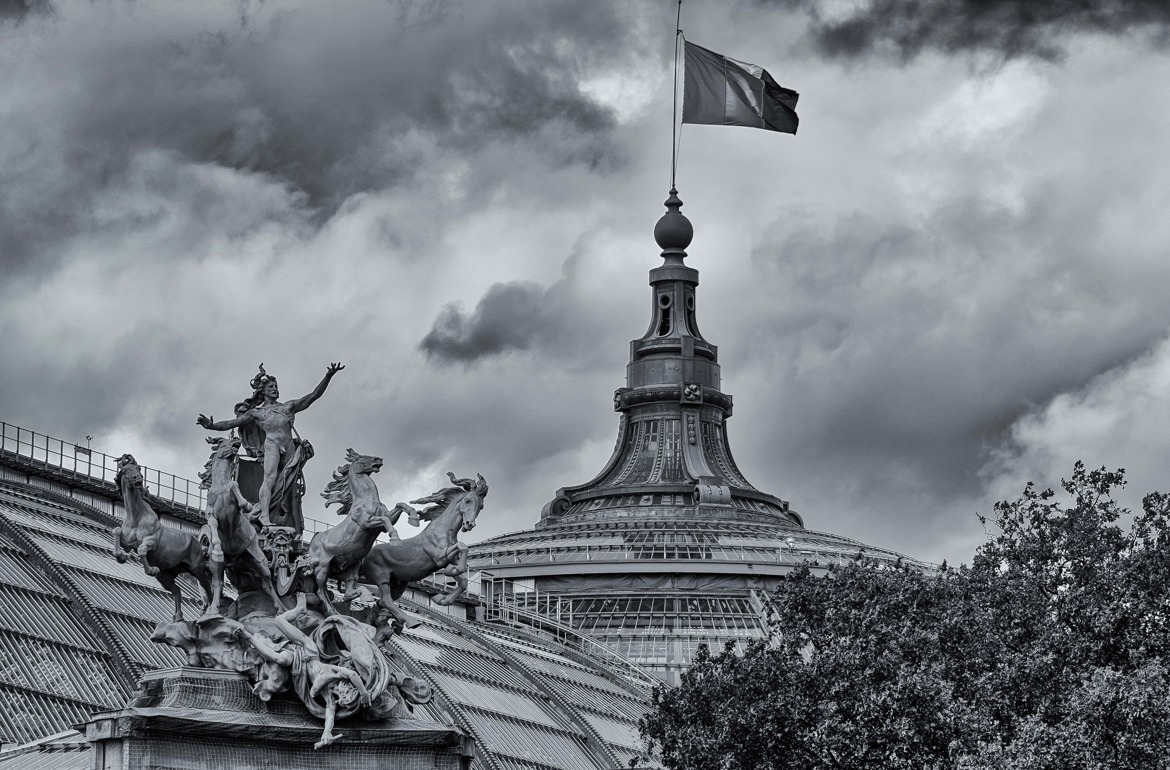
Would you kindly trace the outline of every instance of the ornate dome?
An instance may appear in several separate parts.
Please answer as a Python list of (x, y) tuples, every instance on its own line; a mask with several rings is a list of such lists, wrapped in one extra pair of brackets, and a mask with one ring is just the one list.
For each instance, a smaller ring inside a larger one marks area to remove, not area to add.
[(673, 188), (654, 231), (664, 262), (649, 272), (651, 318), (646, 333), (631, 342), (625, 385), (614, 392), (614, 408), (620, 416), (613, 456), (590, 482), (559, 489), (543, 510), (535, 530), (500, 536), (471, 547), (469, 564), (482, 571), (488, 607), (533, 624), (558, 624), (589, 635), (664, 679), (673, 682), (703, 642), (716, 649), (727, 641), (762, 635), (765, 597), (782, 575), (803, 564), (820, 571), (863, 553), (874, 559), (914, 561), (893, 552), (831, 534), (809, 531), (788, 502), (749, 483), (733, 459), (726, 426), (733, 413), (733, 398), (722, 390), (718, 349), (701, 335), (697, 321), (698, 271), (683, 264), (694, 231)]

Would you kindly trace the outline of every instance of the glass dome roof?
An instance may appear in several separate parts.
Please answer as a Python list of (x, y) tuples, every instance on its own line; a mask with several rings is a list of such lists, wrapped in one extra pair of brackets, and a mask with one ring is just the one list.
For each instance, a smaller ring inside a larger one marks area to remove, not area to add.
[(820, 574), (859, 557), (927, 566), (891, 550), (872, 547), (841, 536), (799, 528), (782, 519), (764, 520), (731, 516), (712, 518), (691, 514), (668, 516), (622, 511), (623, 515), (594, 520), (547, 523), (543, 528), (500, 536), (471, 546), (468, 565), (479, 571), (485, 616), (586, 636), (608, 647), (613, 653), (673, 683), (703, 643), (716, 650), (726, 643), (764, 634), (767, 595), (785, 574), (803, 565)]
[[(0, 770), (87, 766), (69, 731), (92, 713), (122, 708), (142, 671), (183, 664), (177, 650), (148, 641), (155, 624), (171, 617), (170, 597), (134, 562), (118, 564), (110, 551), (111, 513), (70, 496), (70, 488), (52, 479), (51, 470), (31, 475), (0, 458), (0, 705)], [(648, 710), (648, 688), (615, 674), (605, 662), (571, 650), (530, 630), (472, 621), (474, 606), (438, 607), (421, 591), (410, 591), (403, 601), (424, 622), (390, 641), (396, 653), (431, 683), (438, 695), (418, 716), (460, 726), (476, 739), (475, 768), (499, 770), (582, 770), (628, 766), (638, 747), (637, 719)], [(187, 617), (198, 613), (197, 589), (184, 585)], [(194, 525), (171, 519), (168, 524), (190, 529)]]

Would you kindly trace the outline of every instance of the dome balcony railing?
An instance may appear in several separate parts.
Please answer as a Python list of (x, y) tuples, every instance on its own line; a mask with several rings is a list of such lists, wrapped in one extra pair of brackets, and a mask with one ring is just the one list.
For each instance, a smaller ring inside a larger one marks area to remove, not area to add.
[[(565, 615), (565, 607), (570, 614), (572, 605), (555, 596), (543, 595), (534, 587), (483, 572), (480, 583), (482, 617), (485, 622), (530, 627), (547, 633), (569, 648), (611, 664), (615, 673), (640, 686), (651, 687), (658, 685), (661, 681), (609, 645), (572, 628), (571, 614)], [(558, 617), (551, 613), (558, 612)]]

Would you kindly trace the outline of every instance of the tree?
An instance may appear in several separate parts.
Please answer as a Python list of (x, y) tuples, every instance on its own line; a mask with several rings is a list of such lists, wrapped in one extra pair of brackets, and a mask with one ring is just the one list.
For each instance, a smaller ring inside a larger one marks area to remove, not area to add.
[(786, 577), (772, 598), (769, 637), (714, 654), (703, 648), (677, 688), (659, 687), (653, 695), (654, 710), (639, 724), (649, 754), (672, 770), (799, 769), (1073, 770), (1170, 767), (1170, 495), (1150, 494), (1126, 531), (1117, 522), (1126, 516), (1111, 494), (1124, 483), (1123, 472), (1087, 471), (1080, 462), (1063, 485), (1067, 500), (1029, 485), (1018, 500), (996, 504), (994, 533), (965, 566), (924, 571), (905, 564), (889, 565), (862, 558), (821, 578), (802, 567)]

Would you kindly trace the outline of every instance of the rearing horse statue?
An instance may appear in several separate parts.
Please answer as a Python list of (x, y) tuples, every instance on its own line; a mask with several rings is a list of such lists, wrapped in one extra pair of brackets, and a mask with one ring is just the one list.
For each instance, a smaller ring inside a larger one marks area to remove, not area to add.
[(278, 613), (285, 611), (284, 605), (274, 588), (268, 562), (259, 544), (255, 527), (244, 514), (253, 507), (244, 497), (233, 477), (233, 471), (237, 463), (241, 441), (237, 436), (225, 437), (208, 437), (207, 442), (213, 446), (212, 453), (200, 477), (207, 492), (207, 526), (212, 576), (212, 596), (203, 617), (210, 617), (220, 614), (225, 566), (235, 588), (240, 593), (257, 590), (265, 594), (273, 603), (272, 611)]
[(135, 550), (142, 563), (146, 574), (154, 576), (164, 588), (171, 593), (175, 604), (173, 621), (182, 621), (182, 596), (176, 581), (178, 575), (185, 572), (194, 576), (203, 591), (206, 606), (210, 605), (211, 573), (207, 558), (199, 541), (193, 536), (180, 530), (163, 525), (158, 515), (144, 499), (142, 471), (131, 454), (124, 454), (118, 461), (115, 483), (120, 488), (125, 509), (125, 514), (121, 526), (113, 528), (113, 556), (122, 564), (129, 558), (123, 549)]
[(379, 612), (376, 624), (379, 628), (378, 639), (384, 639), (404, 628), (408, 618), (396, 604), (410, 582), (424, 578), (438, 571), (457, 580), (457, 586), (449, 594), (432, 599), (438, 604), (450, 605), (467, 589), (467, 545), (458, 541), (458, 533), (470, 531), (474, 527), (489, 487), (479, 473), (475, 480), (458, 478), (447, 472), (453, 486), (411, 502), (415, 504), (433, 504), (420, 512), (401, 502), (395, 507), (430, 523), (420, 534), (404, 540), (375, 545), (361, 564), (360, 574), (363, 579), (378, 586), (380, 591)]
[(316, 533), (311, 540), (307, 555), (312, 561), (318, 596), (331, 614), (338, 614), (330, 599), (327, 582), (330, 577), (336, 578), (341, 585), (344, 600), (351, 599), (358, 594), (357, 586), (358, 568), (381, 532), (386, 532), (397, 538), (394, 526), (403, 510), (414, 511), (400, 502), (391, 512), (381, 501), (371, 475), (381, 469), (383, 461), (380, 457), (360, 455), (350, 448), (347, 452), (347, 464), (338, 468), (322, 496), (326, 498), (326, 505), (341, 503), (339, 514), (346, 516), (344, 521), (328, 530)]

